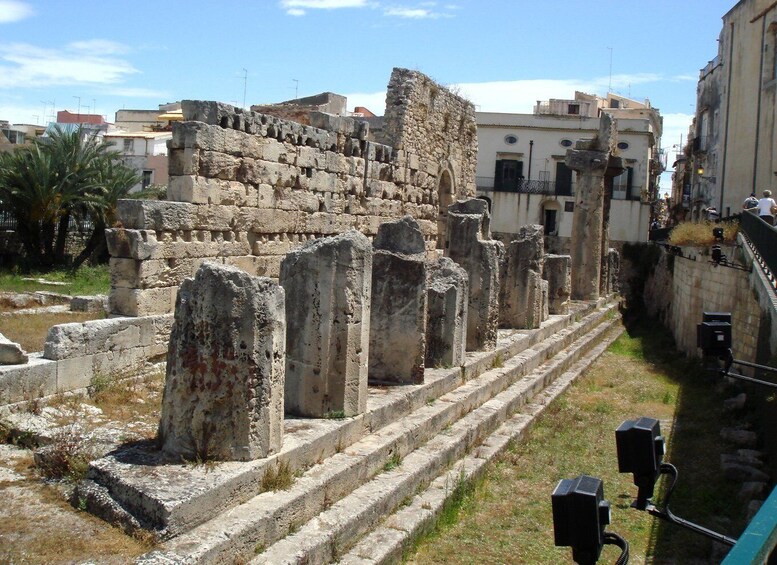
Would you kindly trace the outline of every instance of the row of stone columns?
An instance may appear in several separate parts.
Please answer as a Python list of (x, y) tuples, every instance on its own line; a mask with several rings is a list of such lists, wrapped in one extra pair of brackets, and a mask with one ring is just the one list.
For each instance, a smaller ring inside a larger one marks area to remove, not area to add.
[(232, 267), (207, 263), (179, 291), (168, 357), (167, 374), (159, 432), (160, 447), (175, 457), (208, 459), (247, 460), (265, 456), (281, 449), (283, 413), (312, 417), (353, 416), (366, 411), (367, 383), (423, 383), (425, 367), (462, 365), (465, 351), (494, 349), (500, 320), (500, 293), (503, 297), (501, 324), (507, 327), (538, 327), (550, 312), (559, 313), (567, 307), (569, 294), (569, 257), (550, 257), (543, 269), (542, 232), (537, 226), (525, 228), (505, 253), (504, 245), (490, 238), (487, 202), (473, 199), (451, 205), (448, 216), (448, 256), (429, 261), (418, 222), (409, 217), (381, 225), (373, 243), (356, 230), (314, 241), (288, 254), (281, 263), (279, 282), (247, 274)]

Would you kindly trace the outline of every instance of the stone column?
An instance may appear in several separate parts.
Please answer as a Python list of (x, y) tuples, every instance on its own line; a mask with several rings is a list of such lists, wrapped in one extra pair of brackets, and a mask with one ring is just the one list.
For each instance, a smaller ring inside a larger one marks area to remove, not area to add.
[(601, 248), (603, 252), (602, 261), (602, 273), (600, 279), (600, 293), (605, 295), (609, 293), (607, 289), (607, 282), (609, 279), (609, 264), (608, 260), (609, 242), (609, 230), (611, 203), (613, 191), (614, 177), (618, 176), (624, 172), (623, 161), (621, 157), (610, 155), (604, 180), (605, 182), (603, 208), (602, 243)]
[(509, 328), (537, 328), (546, 317), (542, 315), (547, 308), (543, 293), (544, 282), (542, 276), (544, 258), (543, 229), (542, 225), (530, 225), (521, 227), (517, 236), (506, 248), (505, 259), (501, 268), (499, 305), (500, 327)]
[(372, 294), (370, 324), (369, 367), (369, 382), (410, 383), (423, 383), (426, 343), (426, 323), (427, 309), (425, 241), (417, 221), (408, 215), (400, 220), (381, 224), (373, 244)]
[(609, 162), (609, 158), (615, 138), (615, 120), (606, 113), (601, 115), (598, 136), (592, 140), (578, 140), (574, 149), (567, 151), (566, 165), (577, 172), (577, 182), (571, 241), (572, 298), (576, 300), (598, 300), (601, 270), (604, 193), (604, 181)]
[(501, 242), (490, 239), (490, 218), (487, 201), (480, 199), (459, 200), (449, 207), (448, 226), (448, 239), (449, 245), (446, 254), (468, 272), (469, 290), (467, 324), (467, 350), (490, 350), (496, 347), (499, 316), (498, 308), (500, 264), (504, 255), (504, 247)]
[(569, 301), (571, 289), (570, 256), (566, 255), (554, 255), (550, 254), (545, 256), (543, 275), (548, 284), (548, 308), (549, 314), (567, 314), (569, 311)]
[(251, 276), (233, 267), (205, 263), (197, 271), (194, 279), (185, 279), (178, 293), (167, 359), (166, 378), (158, 436), (162, 449), (177, 459), (200, 460), (250, 460), (266, 456), (281, 449), (283, 426), (284, 358), (286, 334), (284, 290), (269, 278)]
[(353, 230), (338, 236), (315, 240), (287, 254), (281, 263), (280, 282), (286, 292), (286, 315), (288, 326), (285, 405), (287, 412), (302, 416), (323, 417), (336, 413), (351, 416), (361, 413), (366, 409), (372, 258), (372, 246), (364, 235)]
[(426, 355), (425, 364), (429, 367), (454, 367), (462, 365), (465, 357), (468, 307), (468, 276), (466, 271), (449, 258), (443, 257), (428, 266), (427, 273), (428, 308), (428, 319), (426, 331)]

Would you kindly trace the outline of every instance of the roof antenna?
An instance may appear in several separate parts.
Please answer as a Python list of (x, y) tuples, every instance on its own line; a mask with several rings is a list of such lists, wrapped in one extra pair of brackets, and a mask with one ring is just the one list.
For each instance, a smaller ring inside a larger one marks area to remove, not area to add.
[(612, 88), (612, 70), (613, 52), (613, 48), (611, 47), (606, 48), (610, 51), (610, 55), (609, 74), (608, 93), (611, 92)]

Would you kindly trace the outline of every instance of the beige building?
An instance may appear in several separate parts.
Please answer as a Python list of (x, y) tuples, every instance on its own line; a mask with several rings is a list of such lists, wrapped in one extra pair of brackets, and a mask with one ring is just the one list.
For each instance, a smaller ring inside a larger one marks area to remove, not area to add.
[(717, 56), (701, 70), (698, 84), (695, 126), (689, 144), (693, 167), (691, 171), (691, 216), (698, 219), (705, 208), (714, 206), (724, 217), (740, 211), (744, 199), (753, 191), (760, 196), (763, 189), (777, 189), (777, 142), (775, 93), (777, 89), (777, 4), (772, 0), (742, 0), (724, 15)]
[(618, 155), (623, 158), (625, 170), (614, 182), (610, 221), (610, 239), (615, 242), (647, 241), (652, 201), (656, 200), (657, 180), (660, 173), (659, 144), (662, 122), (659, 112), (647, 102), (641, 103), (611, 94), (604, 98), (577, 92), (574, 99), (554, 99), (536, 104), (533, 114), (476, 113), (478, 133), (477, 194), (491, 203), (492, 230), (497, 237), (507, 238), (525, 224), (543, 224), (550, 251), (563, 251), (568, 248), (575, 202), (575, 174), (565, 164), (566, 151), (579, 139), (591, 138), (598, 132), (600, 112), (608, 112), (615, 116), (618, 124)]

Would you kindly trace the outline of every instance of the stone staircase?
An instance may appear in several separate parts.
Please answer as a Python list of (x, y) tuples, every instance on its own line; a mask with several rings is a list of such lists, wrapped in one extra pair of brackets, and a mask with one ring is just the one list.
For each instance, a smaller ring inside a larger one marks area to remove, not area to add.
[[(89, 479), (80, 484), (74, 496), (92, 512), (131, 528), (153, 529), (165, 540), (138, 561), (145, 564), (194, 563), (341, 563), (356, 564), (396, 562), (415, 537), (432, 527), (446, 499), (462, 484), (476, 476), (511, 440), (520, 438), (540, 412), (587, 368), (622, 331), (616, 303), (573, 303), (569, 314), (552, 316), (536, 330), (500, 330), (497, 349), (487, 352), (469, 352), (463, 367), (427, 369), (423, 384), (370, 388), (367, 413), (348, 419), (286, 419), (283, 448), (277, 455), (251, 462), (161, 464), (156, 451), (140, 444), (91, 463)], [(286, 490), (268, 490), (275, 478), (294, 476)]]

